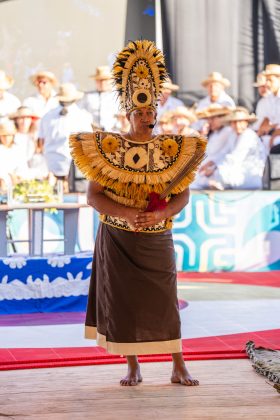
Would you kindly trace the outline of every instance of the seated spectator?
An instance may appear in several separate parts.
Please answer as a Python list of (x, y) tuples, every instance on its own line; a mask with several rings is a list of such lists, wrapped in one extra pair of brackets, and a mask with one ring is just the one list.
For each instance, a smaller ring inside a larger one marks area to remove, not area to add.
[(224, 119), (230, 123), (233, 131), (228, 140), (229, 144), (229, 149), (222, 162), (218, 163), (216, 168), (209, 182), (209, 187), (220, 189), (262, 189), (262, 179), (265, 165), (266, 157), (263, 144), (257, 135), (248, 125), (256, 120), (255, 114), (250, 114), (244, 107), (237, 107)]
[(170, 111), (182, 106), (184, 107), (184, 102), (179, 99), (173, 96), (172, 97), (172, 93), (178, 91), (179, 87), (178, 85), (172, 83), (171, 79), (169, 77), (164, 83), (157, 109), (157, 115), (158, 121), (164, 113), (168, 111)]
[(266, 148), (267, 153), (269, 153), (272, 147), (280, 144), (279, 127), (280, 129), (280, 65), (274, 64), (270, 64), (266, 66), (264, 73), (267, 80), (267, 84), (271, 92), (267, 96), (260, 99), (256, 108), (256, 113), (258, 120), (254, 127), (258, 134), (262, 139)]
[(17, 131), (14, 138), (15, 145), (17, 145), (20, 151), (22, 159), (24, 159), (28, 166), (30, 170), (30, 174), (33, 178), (42, 179), (48, 176), (48, 172), (47, 165), (42, 153), (38, 153), (37, 148), (37, 127), (35, 123), (40, 117), (25, 106), (21, 106), (14, 114), (10, 115), (10, 119), (14, 120)]
[(224, 157), (230, 151), (230, 145), (229, 138), (232, 133), (232, 128), (226, 125), (225, 116), (229, 114), (232, 110), (232, 108), (227, 107), (217, 104), (212, 104), (203, 110), (201, 110), (196, 112), (198, 119), (202, 119), (205, 121), (203, 131), (204, 135), (208, 137), (208, 141), (206, 151), (206, 157), (200, 166), (195, 179), (190, 187), (193, 189), (200, 189), (209, 188), (209, 182), (218, 164), (223, 161)]
[(129, 130), (130, 126), (130, 124), (126, 116), (126, 112), (124, 111), (120, 111), (116, 114), (115, 115), (115, 124), (112, 130), (114, 132), (116, 132), (122, 134), (127, 134)]
[(194, 123), (197, 119), (194, 111), (190, 108), (188, 108), (184, 106), (181, 106), (171, 111), (171, 120), (173, 127), (173, 133), (176, 134), (182, 135), (189, 136), (197, 134), (195, 130), (190, 127), (192, 123)]
[(27, 165), (25, 160), (22, 156), (21, 151), (15, 143), (14, 140), (16, 132), (16, 128), (14, 124), (11, 120), (7, 119), (0, 122), (0, 189), (5, 190), (10, 186), (15, 184), (23, 179), (29, 179), (29, 173)]
[(60, 86), (57, 98), (60, 105), (47, 113), (41, 120), (39, 130), (39, 143), (42, 148), (48, 167), (49, 172), (51, 173), (50, 177), (56, 181), (56, 179), (63, 180), (65, 192), (68, 192), (68, 177), (72, 159), (69, 148), (69, 135), (74, 132), (85, 131), (92, 131), (92, 119), (90, 114), (86, 111), (79, 108), (75, 103), (83, 97), (83, 92), (79, 92), (72, 83), (67, 83)]
[(99, 66), (94, 74), (90, 76), (95, 82), (96, 91), (87, 93), (79, 103), (78, 105), (83, 109), (87, 110), (92, 116), (93, 122), (95, 126), (106, 131), (112, 131), (115, 123), (115, 116), (119, 110), (119, 105), (116, 94), (113, 90), (111, 72), (109, 66)]
[(224, 106), (231, 107), (235, 106), (234, 100), (224, 91), (230, 86), (230, 82), (228, 79), (224, 78), (222, 74), (218, 72), (211, 72), (206, 79), (201, 82), (202, 86), (208, 91), (208, 95), (200, 100), (197, 105), (197, 110), (204, 109), (213, 103), (217, 103)]
[(172, 111), (165, 111), (158, 120), (158, 123), (156, 128), (158, 134), (172, 134), (174, 130), (173, 127), (172, 119), (173, 113)]
[(55, 76), (52, 72), (48, 71), (41, 71), (31, 76), (30, 80), (37, 89), (37, 94), (34, 95), (27, 98), (23, 101), (23, 105), (31, 109), (32, 112), (36, 113), (39, 117), (43, 117), (46, 113), (58, 106), (58, 102), (54, 88), (57, 84), (57, 80)]
[[(208, 91), (208, 95), (200, 100), (197, 104), (196, 110), (202, 110), (208, 108), (212, 104), (217, 104), (228, 107), (235, 107), (234, 101), (224, 90), (230, 86), (230, 82), (228, 79), (224, 78), (222, 74), (218, 72), (211, 72), (206, 79), (201, 82), (201, 85)], [(205, 121), (201, 120), (193, 124), (193, 128), (202, 133), (201, 131)]]
[(3, 70), (0, 70), (0, 117), (4, 117), (7, 116), (12, 113), (15, 112), (20, 105), (21, 104), (19, 99), (14, 95), (6, 91), (9, 89), (13, 86), (14, 82), (13, 78), (7, 75), (6, 74)]
[(252, 85), (258, 89), (259, 98), (266, 97), (272, 92), (270, 90), (268, 81), (265, 75), (265, 72), (259, 72), (257, 76), (256, 82), (252, 83), (254, 84)]

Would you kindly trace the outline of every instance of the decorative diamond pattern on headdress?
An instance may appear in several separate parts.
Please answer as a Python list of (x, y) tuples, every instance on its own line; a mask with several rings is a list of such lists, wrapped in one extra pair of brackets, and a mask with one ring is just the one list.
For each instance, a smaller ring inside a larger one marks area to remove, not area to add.
[(131, 42), (119, 53), (113, 67), (113, 76), (116, 88), (119, 94), (121, 104), (122, 108), (129, 112), (137, 108), (145, 107), (149, 106), (155, 108), (161, 92), (163, 83), (167, 77), (167, 73), (162, 52), (157, 48), (153, 42), (145, 40), (139, 41)]

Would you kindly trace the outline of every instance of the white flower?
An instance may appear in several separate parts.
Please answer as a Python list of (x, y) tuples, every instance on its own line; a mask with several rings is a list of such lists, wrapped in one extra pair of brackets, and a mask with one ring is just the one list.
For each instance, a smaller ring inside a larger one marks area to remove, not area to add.
[(68, 256), (55, 256), (48, 258), (47, 263), (53, 267), (60, 267), (58, 268), (64, 267), (64, 265), (68, 264), (71, 262), (71, 258)]
[(9, 258), (3, 259), (3, 263), (6, 265), (7, 265), (12, 269), (18, 268), (19, 269), (23, 268), (26, 264), (26, 261), (24, 257), (13, 257)]

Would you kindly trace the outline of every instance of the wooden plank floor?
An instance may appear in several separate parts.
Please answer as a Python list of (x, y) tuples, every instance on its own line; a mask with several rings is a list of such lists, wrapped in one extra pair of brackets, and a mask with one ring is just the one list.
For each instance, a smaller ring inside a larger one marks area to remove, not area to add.
[(265, 420), (280, 419), (280, 395), (265, 382), (265, 378), (258, 376), (253, 370), (248, 360), (225, 360), (223, 361), (203, 361), (189, 362), (189, 367), (192, 374), (200, 380), (201, 385), (197, 387), (187, 387), (169, 383), (171, 363), (148, 363), (142, 364), (143, 383), (136, 387), (120, 387), (117, 383), (125, 371), (125, 365), (114, 365), (10, 371), (0, 373), (0, 419), (4, 419), (69, 420), (98, 419), (106, 420), (123, 419), (146, 419), (150, 420), (177, 419), (214, 419), (260, 419)]

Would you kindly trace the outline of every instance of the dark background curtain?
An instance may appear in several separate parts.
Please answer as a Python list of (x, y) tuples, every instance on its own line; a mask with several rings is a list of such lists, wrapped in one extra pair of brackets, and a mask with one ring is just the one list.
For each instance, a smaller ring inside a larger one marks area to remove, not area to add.
[(179, 95), (189, 106), (206, 93), (201, 86), (201, 82), (211, 71), (218, 71), (224, 74), (231, 82), (231, 86), (228, 91), (238, 103), (252, 109), (257, 97), (257, 89), (252, 87), (256, 74), (264, 68), (265, 64), (271, 63), (280, 64), (280, 0), (231, 0), (230, 2), (222, 0), (161, 0), (162, 10), (164, 51), (169, 71), (174, 81), (180, 85)]

